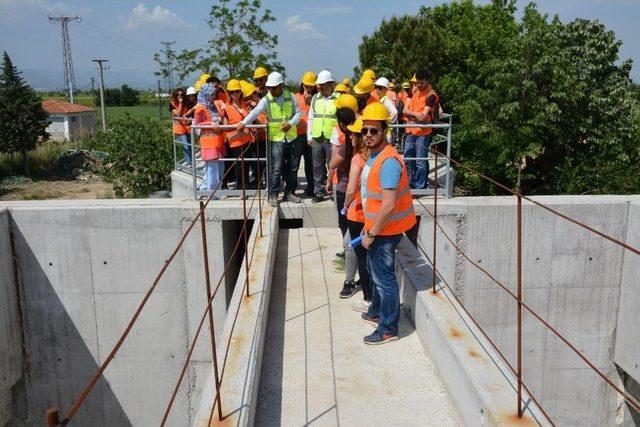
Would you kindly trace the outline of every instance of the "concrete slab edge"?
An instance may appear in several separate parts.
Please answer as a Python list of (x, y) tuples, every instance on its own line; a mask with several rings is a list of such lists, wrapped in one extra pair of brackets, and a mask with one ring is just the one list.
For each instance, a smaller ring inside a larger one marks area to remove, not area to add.
[(438, 294), (431, 291), (432, 275), (430, 266), (405, 236), (398, 247), (396, 269), (401, 286), (403, 301), (423, 346), (431, 357), (448, 392), (456, 406), (465, 425), (472, 426), (544, 426), (551, 425), (540, 410), (523, 390), (523, 397), (526, 407), (523, 417), (518, 419), (516, 406), (517, 400), (515, 376), (457, 302), (451, 292), (440, 283)]
[[(255, 417), (263, 349), (266, 332), (268, 308), (275, 258), (279, 217), (276, 209), (268, 208), (263, 212), (263, 237), (259, 236), (257, 217), (248, 241), (248, 247), (252, 248), (257, 238), (249, 277), (250, 297), (247, 298), (244, 292), (245, 277), (244, 263), (240, 271), (229, 306), (222, 334), (217, 335), (219, 367), (221, 371), (224, 355), (228, 353), (226, 366), (221, 386), (222, 405), (224, 418), (221, 422), (217, 420), (216, 411), (209, 425), (209, 418), (216, 392), (212, 367), (210, 377), (202, 393), (197, 413), (192, 425), (199, 427), (220, 425), (251, 426)], [(227, 346), (233, 328), (233, 335), (228, 349)]]

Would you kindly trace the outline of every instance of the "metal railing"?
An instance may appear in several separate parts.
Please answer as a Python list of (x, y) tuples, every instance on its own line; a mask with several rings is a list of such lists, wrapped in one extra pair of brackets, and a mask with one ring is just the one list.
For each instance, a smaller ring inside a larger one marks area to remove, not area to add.
[[(431, 287), (434, 294), (438, 292), (437, 282), (438, 278), (449, 290), (459, 304), (504, 361), (516, 377), (517, 383), (517, 411), (518, 417), (522, 417), (526, 409), (522, 396), (522, 388), (525, 390), (551, 424), (555, 425), (548, 414), (522, 379), (523, 366), (522, 349), (522, 316), (523, 310), (528, 312), (578, 356), (582, 361), (612, 388), (631, 406), (640, 412), (640, 402), (631, 395), (623, 390), (613, 381), (560, 332), (523, 301), (522, 288), (522, 261), (523, 245), (522, 232), (523, 228), (522, 213), (522, 204), (524, 200), (574, 224), (613, 243), (633, 253), (640, 255), (640, 249), (634, 247), (542, 203), (522, 194), (519, 188), (513, 189), (455, 160), (447, 152), (446, 160), (496, 186), (516, 197), (516, 244), (517, 248), (516, 257), (517, 272), (516, 281), (516, 292), (514, 292), (498, 280), (488, 271), (462, 250), (456, 242), (444, 229), (438, 220), (438, 190), (434, 194), (432, 213), (420, 199), (416, 199), (433, 221), (433, 249), (430, 257), (418, 241), (417, 246), (430, 263), (433, 271)], [(437, 267), (437, 242), (438, 230), (463, 258), (475, 267), (516, 301), (516, 337), (517, 354), (515, 367), (507, 358), (458, 298), (455, 289), (451, 286)], [(430, 150), (437, 162), (439, 157), (444, 155), (435, 148)], [(436, 168), (436, 186), (438, 181)]]
[[(437, 157), (433, 156), (431, 151), (426, 146), (427, 156), (423, 157), (403, 157), (407, 161), (434, 161), (434, 173), (437, 177), (439, 169), (444, 169), (444, 187), (435, 182), (433, 186), (423, 189), (412, 189), (412, 194), (419, 196), (432, 195), (438, 190), (440, 196), (448, 198), (452, 196), (453, 190), (453, 179), (450, 158), (452, 146), (452, 114), (441, 114), (439, 123), (420, 123), (390, 124), (390, 128), (399, 130), (407, 128), (429, 128), (435, 130), (446, 130), (444, 135), (433, 133), (431, 147), (446, 143), (446, 149), (447, 156), (439, 161)], [(210, 195), (211, 191), (198, 190), (197, 180), (204, 177), (204, 163), (197, 158), (201, 148), (198, 143), (197, 129), (212, 129), (211, 125), (190, 125), (190, 144), (177, 140), (174, 133), (173, 138), (174, 170), (184, 172), (191, 175), (194, 199)], [(255, 144), (257, 149), (256, 157), (243, 159), (250, 162), (258, 162), (258, 174), (261, 164), (266, 165), (267, 171), (270, 167), (270, 158), (269, 154), (272, 143), (267, 136), (266, 140), (264, 157), (261, 157), (259, 142)], [(178, 147), (188, 146), (191, 151), (192, 164), (188, 165), (178, 157)], [(236, 189), (221, 189), (216, 192), (222, 196), (240, 196), (241, 190)], [(266, 131), (268, 124), (251, 124), (244, 127), (250, 129), (262, 129)], [(235, 125), (218, 125), (222, 131), (236, 131)], [(257, 180), (257, 189), (245, 190), (250, 195), (259, 190), (261, 182)], [(217, 160), (224, 162), (231, 162), (237, 159), (224, 157)], [(193, 119), (185, 117), (174, 117), (173, 120), (192, 121)], [(268, 189), (269, 173), (266, 173), (265, 178), (266, 188)]]

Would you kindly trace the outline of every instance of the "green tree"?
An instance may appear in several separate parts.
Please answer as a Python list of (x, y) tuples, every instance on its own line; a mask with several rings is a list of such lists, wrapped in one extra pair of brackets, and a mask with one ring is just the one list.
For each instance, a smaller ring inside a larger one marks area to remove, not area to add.
[(39, 140), (45, 140), (49, 136), (46, 129), (49, 124), (48, 114), (42, 107), (41, 100), (34, 91), (22, 78), (19, 71), (12, 63), (6, 51), (4, 50), (2, 74), (0, 78), (0, 151), (11, 153), (21, 153), (25, 176), (30, 176), (27, 152), (35, 149)]
[(96, 135), (96, 147), (109, 153), (108, 161), (110, 166), (103, 172), (107, 181), (113, 183), (115, 192), (118, 197), (145, 197), (152, 192), (169, 188), (173, 157), (171, 140), (173, 135), (155, 121), (133, 118), (127, 112), (121, 117), (110, 123), (109, 131)]
[[(134, 106), (140, 104), (140, 92), (125, 84), (118, 88), (109, 88), (105, 89), (105, 104), (108, 106)], [(98, 105), (100, 105), (100, 100), (98, 97)]]
[(221, 0), (216, 2), (211, 7), (207, 22), (213, 34), (206, 48), (190, 50), (183, 50), (177, 57), (178, 64), (177, 68), (180, 81), (195, 71), (210, 72), (217, 74), (223, 73), (222, 77), (247, 77), (251, 76), (253, 69), (258, 65), (264, 66), (271, 70), (283, 70), (282, 65), (278, 62), (276, 49), (278, 42), (278, 35), (271, 35), (263, 28), (267, 23), (274, 22), (275, 18), (269, 9), (262, 10), (262, 0), (239, 0), (232, 3), (232, 0)]

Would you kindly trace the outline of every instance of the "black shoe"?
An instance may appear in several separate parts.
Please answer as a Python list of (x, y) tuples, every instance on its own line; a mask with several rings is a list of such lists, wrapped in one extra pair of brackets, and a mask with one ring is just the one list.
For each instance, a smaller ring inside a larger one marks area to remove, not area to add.
[(302, 202), (301, 198), (292, 193), (287, 193), (289, 194), (285, 194), (283, 198), (283, 201), (287, 201), (293, 203), (300, 203)]
[(313, 203), (319, 203), (324, 201), (325, 200), (324, 197), (315, 195), (314, 196), (311, 201)]
[(344, 251), (340, 252), (339, 252), (334, 255), (339, 258), (343, 258), (344, 260), (345, 256), (345, 252)]
[(345, 299), (349, 298), (357, 293), (357, 289), (355, 283), (352, 281), (345, 281), (343, 285), (343, 288), (339, 295), (340, 299)]

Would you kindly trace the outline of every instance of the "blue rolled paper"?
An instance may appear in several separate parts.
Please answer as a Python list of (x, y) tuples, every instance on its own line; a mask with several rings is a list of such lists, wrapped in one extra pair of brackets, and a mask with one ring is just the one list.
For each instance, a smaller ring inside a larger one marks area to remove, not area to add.
[(362, 243), (362, 236), (358, 236), (358, 237), (349, 242), (348, 246), (350, 247), (348, 248), (354, 248)]

